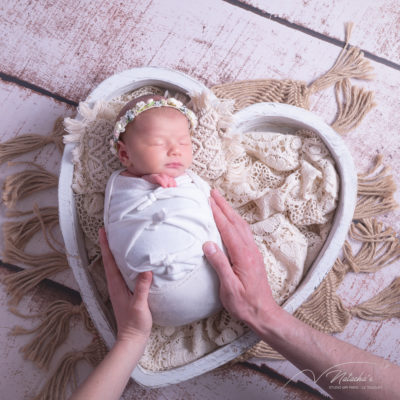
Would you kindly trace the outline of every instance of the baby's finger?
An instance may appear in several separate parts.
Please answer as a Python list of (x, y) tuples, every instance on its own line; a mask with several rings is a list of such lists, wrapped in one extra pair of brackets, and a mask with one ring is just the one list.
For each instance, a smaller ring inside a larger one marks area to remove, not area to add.
[(139, 305), (144, 303), (147, 304), (148, 296), (152, 281), (152, 272), (150, 271), (145, 271), (147, 272), (143, 272), (138, 275), (134, 291), (133, 298), (134, 303), (138, 303)]

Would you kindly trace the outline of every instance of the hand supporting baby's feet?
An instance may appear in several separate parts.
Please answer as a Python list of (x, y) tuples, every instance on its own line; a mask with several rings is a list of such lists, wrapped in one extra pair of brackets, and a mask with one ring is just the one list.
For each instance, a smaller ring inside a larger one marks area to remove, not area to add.
[(174, 178), (169, 176), (169, 175), (162, 173), (158, 174), (151, 174), (142, 176), (142, 178), (146, 180), (151, 183), (160, 185), (164, 188), (173, 187), (177, 187), (176, 182)]

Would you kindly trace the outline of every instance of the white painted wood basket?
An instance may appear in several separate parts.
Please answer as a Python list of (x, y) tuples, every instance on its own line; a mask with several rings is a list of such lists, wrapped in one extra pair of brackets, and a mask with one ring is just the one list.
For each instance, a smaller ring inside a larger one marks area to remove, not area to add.
[[(259, 103), (246, 108), (235, 114), (233, 130), (244, 132), (251, 130), (267, 130), (271, 132), (292, 133), (303, 128), (316, 132), (324, 142), (334, 158), (340, 181), (340, 196), (331, 231), (319, 255), (295, 292), (284, 304), (283, 308), (292, 313), (304, 302), (320, 283), (332, 266), (340, 251), (352, 220), (356, 201), (357, 178), (352, 158), (345, 144), (339, 135), (317, 116), (306, 110), (285, 104), (273, 103)], [(81, 296), (95, 325), (108, 347), (112, 347), (115, 340), (115, 334), (107, 317), (95, 285), (87, 269), (88, 261), (82, 231), (79, 225), (71, 186), (73, 175), (72, 152), (74, 145), (69, 143), (65, 148), (62, 161), (59, 189), (59, 209), (61, 230), (65, 243), (68, 260), (80, 289)], [(203, 84), (182, 73), (162, 68), (146, 67), (129, 70), (117, 74), (104, 81), (88, 96), (87, 101), (94, 103), (99, 100), (109, 100), (117, 96), (146, 85), (153, 85), (189, 94), (195, 92), (208, 91), (214, 96)], [(138, 366), (132, 373), (132, 378), (140, 384), (149, 387), (159, 387), (184, 381), (209, 371), (233, 359), (258, 342), (256, 335), (250, 331), (230, 344), (226, 345), (194, 362), (178, 368), (161, 372), (153, 372)]]

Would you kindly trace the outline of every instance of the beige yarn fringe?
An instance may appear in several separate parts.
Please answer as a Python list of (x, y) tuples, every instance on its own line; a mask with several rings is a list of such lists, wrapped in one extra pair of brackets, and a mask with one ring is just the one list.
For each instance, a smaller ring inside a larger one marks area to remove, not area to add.
[(65, 355), (58, 365), (54, 374), (47, 382), (41, 391), (33, 400), (51, 400), (49, 399), (65, 400), (68, 386), (70, 383), (73, 389), (77, 388), (76, 369), (77, 365), (80, 361), (84, 360), (94, 367), (104, 358), (107, 352), (107, 349), (104, 343), (97, 333), (90, 345), (83, 350), (77, 352), (73, 351)]
[(52, 143), (56, 145), (56, 146), (62, 155), (64, 145), (62, 141), (62, 137), (65, 133), (64, 128), (62, 124), (63, 118), (59, 117), (55, 122), (52, 135), (47, 136), (36, 134), (27, 134), (16, 137), (0, 144), (0, 165), (25, 153), (43, 148), (46, 144)]
[(66, 301), (58, 300), (49, 305), (47, 309), (41, 313), (33, 315), (26, 315), (22, 314), (12, 307), (10, 311), (22, 318), (42, 318), (41, 322), (36, 328), (30, 329), (26, 329), (20, 326), (15, 326), (11, 333), (12, 335), (31, 334), (36, 334), (31, 342), (21, 349), (25, 359), (35, 362), (41, 368), (47, 369), (54, 354), (58, 347), (65, 341), (69, 334), (70, 320), (75, 316), (80, 316), (84, 322), (85, 326), (89, 326), (88, 315), (84, 303), (78, 305), (74, 305)]
[(375, 77), (370, 73), (373, 69), (368, 60), (364, 58), (363, 52), (359, 48), (353, 47), (350, 48), (349, 42), (354, 23), (348, 23), (346, 26), (346, 32), (345, 45), (331, 69), (325, 74), (314, 81), (308, 87), (311, 93), (317, 92), (327, 88), (346, 78), (354, 78), (358, 79), (369, 80)]
[(351, 314), (359, 318), (372, 321), (382, 321), (382, 320), (395, 317), (400, 318), (400, 276), (392, 281), (392, 283), (386, 288), (370, 299), (356, 306), (351, 309)]
[(9, 162), (10, 166), (21, 164), (25, 164), (37, 168), (32, 170), (30, 169), (16, 173), (7, 177), (4, 183), (2, 198), (5, 205), (9, 208), (14, 208), (17, 202), (18, 201), (36, 192), (49, 189), (58, 185), (58, 178), (56, 175), (49, 172), (38, 164), (31, 162)]
[(9, 305), (17, 305), (25, 294), (34, 288), (45, 279), (49, 278), (69, 268), (66, 256), (64, 254), (54, 253), (50, 253), (36, 256), (23, 253), (24, 259), (19, 252), (18, 255), (6, 261), (8, 262), (16, 262), (20, 259), (23, 264), (29, 264), (33, 266), (32, 268), (22, 270), (7, 276), (2, 279), (2, 283), (6, 286), (6, 289), (10, 298), (8, 302)]
[(398, 207), (397, 203), (394, 199), (394, 195), (396, 190), (396, 186), (391, 175), (386, 175), (389, 169), (388, 167), (384, 167), (382, 163), (382, 155), (379, 155), (376, 160), (375, 165), (371, 170), (364, 174), (358, 174), (358, 199), (354, 215), (354, 219), (368, 218), (388, 212)]
[(249, 80), (247, 81), (241, 81), (213, 86), (211, 89), (218, 98), (223, 99), (235, 99), (234, 111), (237, 111), (252, 104), (263, 102), (277, 102), (284, 103), (304, 108), (309, 108), (308, 98), (310, 93), (305, 83), (291, 80)]
[[(65, 253), (55, 248), (48, 236), (49, 232), (55, 243), (57, 242), (52, 233), (53, 228), (58, 224), (58, 211), (57, 207), (50, 207), (40, 208), (35, 204), (32, 211), (27, 212), (15, 211), (11, 211), (7, 213), (7, 217), (20, 217), (35, 214), (33, 217), (23, 221), (8, 221), (3, 224), (4, 242), (3, 261), (17, 265), (30, 265), (31, 268), (21, 270), (11, 275), (4, 277), (2, 281), (6, 287), (10, 297), (9, 304), (16, 305), (27, 292), (31, 290), (43, 280), (52, 276), (69, 268), (68, 262)], [(33, 236), (40, 231), (44, 234), (46, 242), (53, 251), (45, 254), (37, 255), (26, 253), (24, 249)]]
[[(355, 86), (351, 86), (349, 78), (347, 78), (340, 81), (335, 84), (335, 95), (338, 108), (336, 119), (331, 125), (337, 132), (342, 134), (354, 129), (359, 125), (367, 113), (376, 105), (373, 101), (373, 92)], [(342, 95), (342, 101), (340, 98), (340, 92)]]
[[(3, 224), (3, 231), (5, 240), (4, 249), (4, 258), (8, 258), (8, 246), (12, 243), (17, 249), (24, 249), (33, 236), (37, 233), (41, 231), (45, 234), (52, 231), (53, 228), (58, 225), (58, 207), (48, 207), (40, 208), (35, 204), (32, 211), (23, 212), (19, 211), (10, 211), (5, 215), (10, 218), (17, 217), (21, 217), (34, 214), (36, 214), (30, 218), (25, 220), (12, 221), (8, 221)], [(53, 247), (51, 243), (46, 236), (47, 242), (51, 247)]]
[(395, 233), (391, 228), (385, 229), (382, 223), (374, 219), (366, 219), (352, 225), (350, 232), (350, 237), (361, 241), (362, 245), (358, 252), (354, 257), (350, 244), (346, 241), (343, 247), (344, 259), (354, 273), (363, 272), (368, 273), (375, 272), (391, 264), (400, 257), (400, 242)]

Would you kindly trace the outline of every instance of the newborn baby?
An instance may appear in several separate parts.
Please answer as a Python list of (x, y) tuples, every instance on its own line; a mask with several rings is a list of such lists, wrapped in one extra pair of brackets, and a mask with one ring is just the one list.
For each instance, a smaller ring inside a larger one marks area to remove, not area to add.
[(124, 107), (117, 118), (111, 146), (125, 168), (114, 172), (109, 179), (105, 194), (104, 217), (105, 228), (112, 253), (129, 288), (134, 292), (137, 275), (144, 271), (153, 271), (153, 281), (149, 296), (149, 304), (155, 324), (166, 326), (181, 326), (209, 316), (221, 309), (219, 297), (219, 282), (216, 274), (207, 261), (202, 250), (203, 243), (210, 240), (216, 242), (222, 249), (222, 242), (208, 202), (210, 187), (205, 181), (189, 170), (192, 160), (192, 146), (190, 130), (195, 128), (197, 120), (193, 112), (176, 99), (146, 95), (133, 100)]

